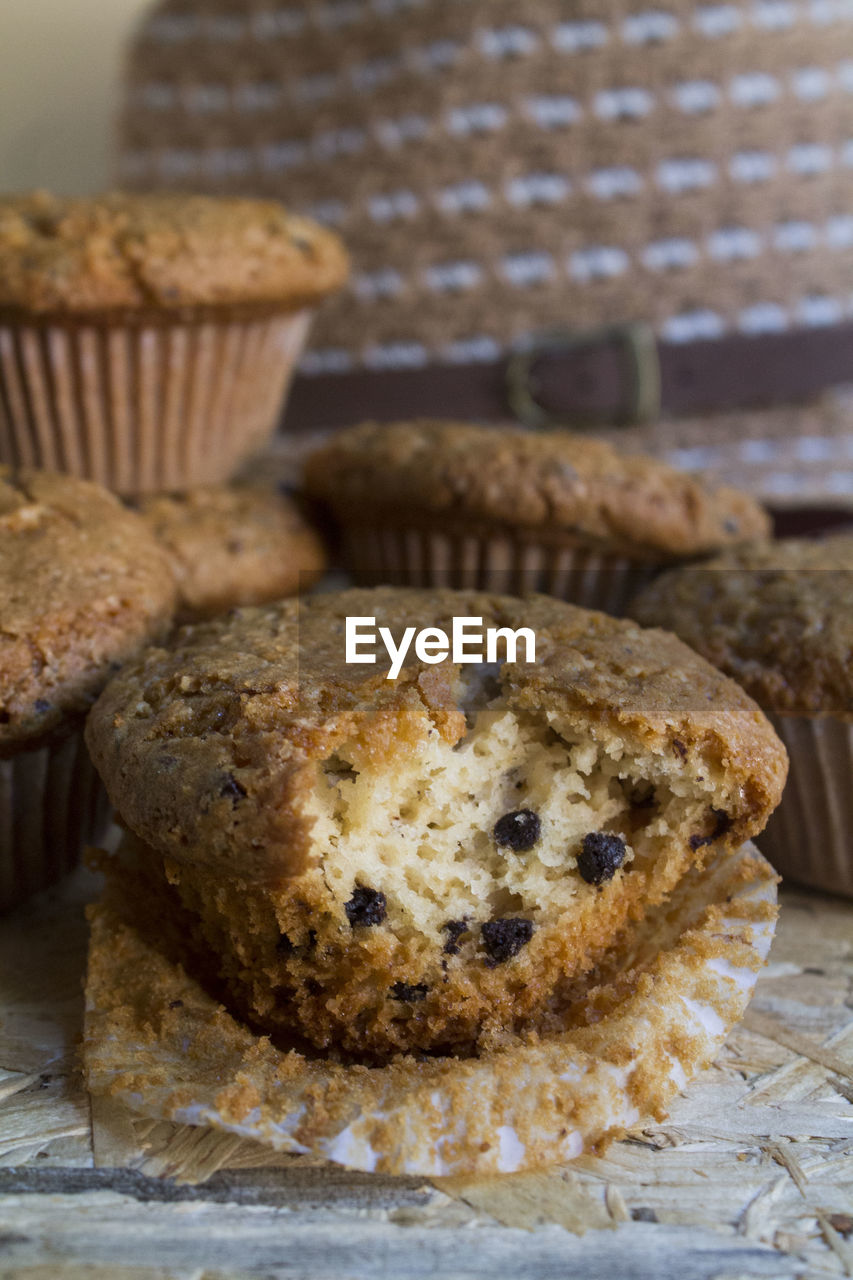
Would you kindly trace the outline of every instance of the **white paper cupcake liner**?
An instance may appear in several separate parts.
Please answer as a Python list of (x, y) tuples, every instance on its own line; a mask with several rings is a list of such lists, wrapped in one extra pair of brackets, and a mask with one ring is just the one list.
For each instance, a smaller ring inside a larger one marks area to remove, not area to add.
[(87, 751), (81, 730), (58, 743), (17, 753), (9, 759), (0, 759), (0, 913), (9, 910), (62, 877), (75, 867), (86, 844), (100, 843), (109, 824), (111, 808), (105, 791)]
[(599, 987), (595, 1015), (583, 1026), (574, 1000), (564, 1030), (542, 1032), (540, 1039), (470, 1059), (398, 1060), (385, 1067), (346, 1066), (281, 1050), (238, 1023), (175, 964), (165, 958), (130, 925), (134, 905), (107, 901), (92, 911), (84, 1056), (87, 1085), (148, 1117), (217, 1128), (260, 1141), (280, 1151), (309, 1154), (358, 1170), (430, 1176), (512, 1172), (567, 1161), (653, 1116), (660, 1117), (670, 1098), (713, 1058), (744, 1011), (770, 947), (775, 921), (775, 873), (751, 845), (686, 876), (670, 903), (647, 919), (613, 956), (607, 987)]
[(174, 322), (161, 318), (155, 322), (0, 323), (0, 462), (64, 472), (94, 480), (124, 495), (226, 482), (242, 461), (272, 435), (310, 323), (309, 312), (260, 317)]
[(832, 718), (820, 719), (776, 716), (771, 719), (789, 754), (790, 771), (781, 802), (760, 839), (761, 849), (784, 877), (818, 889), (853, 897), (853, 724)]
[(578, 605), (615, 614), (623, 613), (632, 597), (663, 567), (567, 541), (537, 540), (535, 533), (483, 533), (442, 528), (440, 517), (436, 517), (436, 528), (398, 524), (345, 524), (343, 535), (344, 562), (358, 584), (471, 589), (517, 595), (533, 591), (552, 595)]

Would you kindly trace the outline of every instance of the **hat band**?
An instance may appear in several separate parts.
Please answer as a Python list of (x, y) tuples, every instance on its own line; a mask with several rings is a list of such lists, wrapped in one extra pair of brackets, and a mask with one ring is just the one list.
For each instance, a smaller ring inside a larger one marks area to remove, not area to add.
[(416, 417), (434, 417), (481, 421), (520, 420), (535, 428), (566, 426), (578, 429), (631, 424), (660, 417), (685, 417), (743, 409), (779, 407), (807, 402), (833, 387), (853, 382), (853, 322), (838, 325), (680, 343), (658, 341), (644, 325), (617, 326), (588, 333), (545, 333), (526, 340), (500, 360), (405, 369), (348, 371), (336, 374), (300, 375), (293, 384), (283, 427), (289, 431), (308, 431), (347, 425), (367, 419), (386, 421)]

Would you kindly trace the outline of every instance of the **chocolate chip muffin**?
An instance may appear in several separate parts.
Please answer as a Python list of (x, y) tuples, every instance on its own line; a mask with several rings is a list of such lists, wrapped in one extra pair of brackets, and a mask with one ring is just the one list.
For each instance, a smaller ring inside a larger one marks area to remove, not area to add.
[[(711, 849), (730, 850), (760, 830), (782, 792), (786, 754), (760, 711), (740, 689), (674, 638), (549, 599), (390, 588), (323, 595), (247, 610), (184, 630), (119, 673), (93, 709), (86, 732), (94, 760), (124, 821), (145, 848), (139, 896), (157, 897), (156, 913), (191, 944), (197, 973), (242, 1017), (280, 1038), (297, 1034), (316, 1048), (381, 1061), (398, 1051), (475, 1052), (539, 1016), (558, 987), (592, 964), (627, 921), (662, 901), (685, 872)], [(452, 628), (453, 617), (481, 617), (486, 628), (531, 628), (536, 636), (535, 661), (435, 662), (409, 656), (395, 681), (381, 662), (345, 662), (345, 619), (372, 616), (398, 638), (410, 627)]]
[(305, 482), (308, 492), (329, 504), (342, 527), (347, 563), (359, 582), (462, 587), (519, 592), (538, 589), (582, 605), (619, 613), (632, 594), (661, 566), (698, 558), (769, 532), (768, 516), (752, 498), (730, 488), (717, 488), (650, 458), (618, 452), (605, 442), (563, 431), (536, 434), (516, 427), (497, 428), (457, 422), (417, 421), (387, 425), (367, 424), (338, 433), (307, 459)]
[(849, 849), (853, 823), (853, 533), (823, 539), (762, 542), (717, 556), (702, 567), (665, 574), (635, 601), (632, 611), (641, 622), (667, 627), (738, 682), (762, 705), (789, 750), (792, 772), (780, 806), (761, 841), (762, 849), (784, 875), (816, 887), (853, 896), (853, 858)]
[(241, 461), (273, 432), (287, 386), (301, 352), (313, 308), (344, 281), (349, 264), (338, 237), (272, 201), (184, 195), (107, 194), (66, 199), (40, 192), (0, 198), (0, 462), (66, 471), (98, 481), (121, 493), (152, 492), (227, 481)]
[(327, 559), (320, 534), (308, 523), (296, 502), (285, 493), (268, 485), (243, 484), (194, 489), (180, 493), (143, 497), (134, 505), (168, 556), (179, 590), (181, 620), (191, 620), (212, 616), (233, 607), (284, 598), (310, 588), (323, 573)]
[(105, 813), (102, 794), (82, 740), (82, 725), (87, 712), (113, 672), (147, 642), (159, 638), (171, 624), (176, 590), (165, 557), (139, 517), (124, 510), (115, 498), (95, 485), (59, 475), (0, 467), (0, 910), (6, 910), (74, 864), (85, 841), (99, 837), (98, 818)]

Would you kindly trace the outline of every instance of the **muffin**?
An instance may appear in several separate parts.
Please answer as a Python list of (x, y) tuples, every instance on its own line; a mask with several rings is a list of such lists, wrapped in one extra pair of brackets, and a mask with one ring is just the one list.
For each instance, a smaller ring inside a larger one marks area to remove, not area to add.
[[(244, 1021), (284, 1040), (297, 1038), (316, 1049), (381, 1063), (397, 1052), (479, 1053), (534, 1027), (562, 988), (594, 964), (625, 924), (661, 902), (690, 867), (757, 834), (780, 797), (786, 770), (785, 752), (763, 715), (742, 690), (672, 637), (540, 596), (524, 600), (474, 593), (385, 589), (321, 595), (243, 611), (178, 632), (167, 647), (151, 649), (117, 675), (91, 712), (86, 739), (113, 802), (134, 837), (139, 881), (133, 895), (190, 953), (190, 969)], [(410, 627), (452, 629), (454, 618), (480, 618), (485, 630), (528, 628), (535, 634), (535, 657), (463, 663), (408, 656), (396, 680), (383, 660), (345, 662), (346, 618), (369, 618), (399, 639)]]
[(631, 611), (642, 623), (666, 626), (744, 687), (765, 710), (790, 753), (790, 779), (780, 805), (761, 841), (762, 849), (784, 875), (814, 887), (853, 896), (853, 647), (853, 534), (841, 534), (822, 540), (788, 540), (760, 543), (720, 555), (700, 568), (678, 570), (663, 576), (638, 598)]
[(150, 492), (224, 481), (274, 429), (284, 395), (303, 344), (312, 308), (346, 278), (346, 255), (336, 236), (268, 201), (206, 197), (109, 194), (91, 198), (62, 199), (40, 192), (0, 200), (0, 462), (65, 471), (98, 481), (121, 493)]
[(99, 838), (108, 807), (83, 742), (82, 725), (90, 706), (115, 670), (144, 644), (159, 638), (172, 622), (175, 589), (165, 557), (139, 517), (123, 509), (117, 500), (94, 484), (59, 475), (0, 467), (0, 910), (7, 910), (72, 867), (85, 843)]
[(316, 530), (306, 521), (294, 499), (267, 485), (235, 485), (193, 489), (182, 493), (154, 495), (141, 498), (134, 505), (168, 557), (178, 586), (180, 619), (189, 620), (211, 616), (237, 606), (257, 604), (293, 595), (314, 585), (324, 571), (326, 559), (322, 541)]
[(305, 482), (308, 493), (329, 503), (341, 526), (347, 564), (360, 583), (464, 587), (509, 591), (542, 590), (581, 605), (619, 612), (638, 586), (663, 565), (696, 558), (769, 532), (768, 515), (750, 497), (728, 488), (717, 489), (652, 459), (623, 454), (601, 441), (563, 431), (537, 434), (517, 428), (488, 428), (468, 423), (418, 421), (388, 425), (366, 424), (338, 433), (307, 459)]

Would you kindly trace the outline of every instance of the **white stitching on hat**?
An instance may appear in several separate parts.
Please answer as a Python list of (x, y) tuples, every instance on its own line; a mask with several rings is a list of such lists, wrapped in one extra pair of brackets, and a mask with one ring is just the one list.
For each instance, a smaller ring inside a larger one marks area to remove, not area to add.
[(629, 44), (657, 43), (670, 39), (677, 34), (680, 24), (673, 14), (662, 10), (648, 10), (635, 14), (631, 14), (623, 20), (621, 29), (622, 39)]
[(307, 158), (307, 145), (301, 140), (292, 139), (271, 143), (264, 144), (257, 150), (261, 169), (270, 172), (277, 172), (295, 167), (305, 162)]
[(523, 56), (536, 50), (539, 45), (539, 38), (530, 28), (517, 25), (510, 25), (499, 28), (483, 28), (476, 33), (476, 44), (482, 54), (490, 59), (499, 59)]
[(707, 239), (707, 252), (712, 259), (725, 262), (749, 259), (758, 256), (762, 249), (762, 239), (760, 234), (751, 228), (741, 227), (722, 227), (711, 233)]
[(490, 206), (492, 202), (492, 194), (482, 181), (467, 179), (441, 189), (435, 193), (434, 200), (437, 207), (444, 213), (456, 213), (474, 210), (481, 210)]
[(470, 337), (456, 340), (439, 349), (438, 358), (445, 362), (454, 364), (480, 362), (488, 363), (500, 358), (501, 352), (500, 344), (492, 337), (488, 335), (474, 335)]
[(799, 300), (794, 309), (794, 313), (799, 323), (809, 327), (821, 327), (838, 323), (843, 319), (844, 311), (842, 304), (839, 299), (823, 295), (809, 295)]
[(770, 302), (759, 302), (741, 310), (738, 316), (737, 327), (743, 334), (752, 335), (767, 333), (782, 332), (788, 328), (788, 317), (783, 307), (778, 304)]
[(327, 348), (325, 349), (310, 349), (305, 352), (299, 364), (300, 372), (310, 376), (315, 376), (326, 373), (344, 373), (352, 369), (355, 362), (352, 353), (342, 348)]
[(389, 149), (395, 149), (410, 141), (421, 140), (429, 131), (429, 122), (425, 117), (410, 113), (394, 119), (386, 119), (375, 122), (373, 126), (374, 133), (380, 144)]
[(703, 114), (712, 110), (719, 106), (722, 98), (720, 87), (715, 82), (704, 80), (684, 81), (674, 86), (670, 93), (670, 98), (673, 104), (685, 114)]
[(641, 260), (644, 266), (653, 271), (662, 271), (688, 268), (698, 260), (699, 252), (694, 242), (678, 236), (648, 243), (641, 252)]
[(743, 21), (741, 13), (733, 4), (711, 4), (698, 6), (694, 15), (694, 27), (703, 35), (709, 38), (715, 38), (732, 33), (740, 27)]
[(422, 367), (428, 363), (429, 355), (426, 347), (421, 342), (411, 342), (399, 341), (391, 343), (371, 345), (363, 354), (363, 362), (366, 367), (374, 369), (411, 368)]
[(413, 216), (419, 211), (420, 202), (415, 193), (410, 190), (403, 189), (395, 192), (377, 194), (370, 197), (367, 205), (369, 214), (374, 221), (380, 223), (386, 223), (401, 218), (408, 218)]
[(668, 192), (674, 194), (705, 188), (713, 184), (717, 176), (717, 169), (714, 163), (702, 157), (674, 157), (660, 162), (656, 171), (656, 180), (659, 187)]
[(767, 151), (752, 150), (737, 152), (731, 159), (729, 165), (729, 173), (734, 181), (749, 184), (766, 181), (772, 178), (777, 170), (777, 158)]
[(801, 220), (791, 220), (777, 224), (772, 233), (772, 240), (773, 246), (777, 251), (787, 253), (796, 253), (808, 251), (818, 247), (818, 232), (814, 224)]
[(482, 282), (483, 270), (479, 263), (471, 260), (454, 261), (430, 265), (423, 270), (423, 278), (427, 287), (436, 292), (457, 293), (474, 288)]
[(789, 169), (793, 172), (803, 175), (811, 175), (825, 172), (831, 169), (833, 165), (833, 152), (831, 146), (815, 143), (802, 143), (794, 145), (789, 151), (786, 162)]
[(583, 113), (576, 99), (568, 95), (551, 95), (549, 96), (529, 96), (523, 99), (522, 106), (526, 115), (531, 118), (542, 128), (562, 127), (574, 123), (581, 118)]
[(495, 102), (485, 102), (451, 108), (446, 114), (447, 129), (453, 134), (464, 135), (492, 132), (504, 127), (507, 121), (507, 110), (502, 104)]
[(551, 43), (557, 51), (569, 53), (586, 51), (603, 47), (609, 41), (609, 32), (604, 24), (595, 20), (571, 21), (558, 23), (551, 31)]
[(569, 274), (576, 280), (584, 282), (610, 278), (623, 274), (629, 268), (629, 258), (625, 250), (618, 246), (590, 246), (573, 252), (568, 261)]
[(403, 280), (399, 272), (393, 268), (385, 267), (376, 271), (357, 274), (352, 280), (352, 289), (356, 296), (363, 300), (372, 300), (396, 296), (402, 292), (404, 287)]
[(563, 201), (571, 193), (571, 183), (563, 173), (531, 173), (508, 180), (504, 186), (505, 197), (510, 204), (520, 207), (554, 204)]
[(286, 36), (294, 36), (300, 34), (307, 24), (307, 16), (304, 10), (293, 8), (282, 8), (274, 10), (260, 11), (249, 16), (249, 32), (259, 42)]
[(539, 283), (553, 278), (556, 273), (556, 266), (553, 256), (545, 251), (529, 250), (530, 251), (507, 254), (502, 257), (499, 270), (506, 281), (516, 287), (523, 287)]
[(593, 102), (594, 113), (601, 119), (610, 120), (638, 119), (648, 115), (655, 105), (654, 95), (641, 86), (632, 86), (601, 90), (596, 93)]
[(756, 0), (752, 7), (750, 16), (753, 25), (766, 30), (775, 31), (789, 29), (795, 25), (797, 20), (796, 6), (789, 0)]
[(612, 166), (612, 167), (593, 170), (586, 176), (584, 186), (599, 199), (606, 200), (636, 195), (643, 189), (644, 182), (637, 170), (627, 166)]
[(780, 86), (777, 78), (765, 72), (752, 71), (734, 76), (730, 83), (729, 92), (732, 102), (739, 106), (752, 107), (766, 105), (776, 100), (780, 93)]
[(726, 327), (723, 317), (713, 310), (705, 308), (697, 308), (689, 311), (683, 311), (669, 317), (661, 326), (661, 332), (665, 340), (676, 343), (721, 337)]

